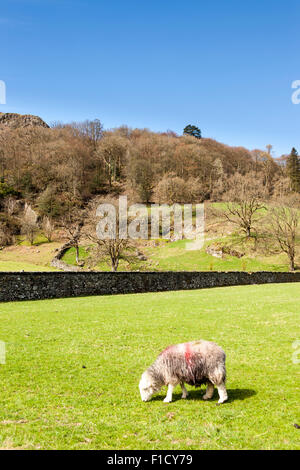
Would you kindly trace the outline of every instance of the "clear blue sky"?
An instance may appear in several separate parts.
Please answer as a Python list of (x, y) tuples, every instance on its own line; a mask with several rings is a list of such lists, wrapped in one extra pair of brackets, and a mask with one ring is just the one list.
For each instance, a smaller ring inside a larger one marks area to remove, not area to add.
[(191, 123), (200, 126), (204, 137), (211, 137), (228, 144), (245, 146), (251, 149), (273, 144), (276, 157), (286, 153), (294, 146), (300, 151), (300, 105), (293, 105), (291, 101), (293, 80), (300, 80), (300, 43), (299, 34), (300, 0), (189, 0), (152, 0), (147, 2), (140, 0), (1, 0), (0, 18), (1, 46), (0, 80), (5, 80), (7, 87), (7, 105), (0, 105), (1, 112), (15, 112), (39, 115), (48, 122), (58, 120), (66, 122), (70, 121), (99, 118), (107, 129), (125, 124), (133, 127), (146, 127), (156, 131), (171, 129), (181, 134), (185, 124)]

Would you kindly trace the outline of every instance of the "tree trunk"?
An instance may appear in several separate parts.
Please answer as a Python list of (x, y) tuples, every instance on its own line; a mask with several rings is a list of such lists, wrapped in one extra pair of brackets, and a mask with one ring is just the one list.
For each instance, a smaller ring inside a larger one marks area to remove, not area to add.
[(295, 263), (294, 258), (290, 258), (290, 271), (294, 272), (295, 270)]
[(119, 260), (112, 260), (112, 272), (116, 272), (118, 268)]
[(79, 247), (77, 243), (75, 247), (76, 251), (76, 264), (80, 263), (79, 262)]

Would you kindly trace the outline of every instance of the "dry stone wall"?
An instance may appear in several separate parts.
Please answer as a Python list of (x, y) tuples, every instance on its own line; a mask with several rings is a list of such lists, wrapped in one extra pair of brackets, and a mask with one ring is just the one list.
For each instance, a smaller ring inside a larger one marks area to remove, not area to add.
[(253, 273), (239, 272), (120, 272), (114, 273), (108, 272), (3, 272), (0, 275), (0, 301), (32, 300), (71, 297), (151, 292), (197, 289), (226, 286), (295, 282), (300, 282), (300, 273), (278, 272), (257, 272)]

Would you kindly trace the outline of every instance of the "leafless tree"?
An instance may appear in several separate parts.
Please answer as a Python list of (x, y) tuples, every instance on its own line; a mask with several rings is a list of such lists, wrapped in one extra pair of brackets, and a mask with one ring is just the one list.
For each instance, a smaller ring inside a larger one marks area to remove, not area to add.
[(296, 245), (297, 235), (297, 231), (299, 223), (299, 210), (300, 206), (299, 201), (299, 197), (296, 196), (284, 201), (270, 210), (270, 219), (271, 233), (274, 237), (277, 244), (281, 251), (288, 255), (290, 272), (295, 270)]
[(55, 229), (55, 225), (53, 221), (50, 217), (45, 216), (43, 219), (42, 226), (43, 232), (48, 241), (51, 242), (52, 240), (53, 233)]
[(249, 239), (252, 234), (251, 230), (252, 230), (255, 222), (260, 218), (259, 212), (265, 208), (264, 197), (264, 192), (262, 183), (258, 179), (253, 176), (246, 178), (239, 174), (235, 174), (228, 182), (227, 201), (226, 205), (227, 207), (225, 214), (226, 219), (232, 223), (239, 226)]
[(111, 204), (112, 207), (115, 207), (115, 221), (112, 225), (108, 224), (105, 229), (105, 237), (99, 238), (99, 234), (97, 232), (97, 223), (99, 220), (96, 215), (96, 211), (97, 207), (100, 202), (93, 201), (90, 205), (85, 219), (84, 236), (94, 244), (88, 261), (90, 266), (93, 267), (97, 265), (101, 261), (105, 261), (110, 267), (112, 272), (116, 272), (118, 269), (120, 260), (124, 260), (131, 265), (138, 262), (138, 252), (136, 252), (136, 246), (133, 240), (120, 236), (120, 225), (122, 222), (119, 217), (119, 212), (116, 207), (115, 202), (111, 199), (101, 200), (101, 203)]
[(7, 214), (10, 216), (14, 215), (18, 210), (19, 208), (19, 201), (13, 197), (9, 197), (5, 200), (4, 205), (4, 207)]
[(38, 226), (37, 219), (37, 215), (33, 209), (28, 205), (25, 206), (25, 207), (21, 225), (21, 233), (25, 235), (26, 239), (30, 242), (31, 245), (33, 245), (34, 240), (39, 228)]
[(83, 219), (78, 217), (74, 218), (70, 213), (65, 215), (62, 221), (62, 225), (65, 230), (66, 235), (68, 239), (67, 243), (64, 247), (68, 246), (68, 248), (74, 247), (76, 252), (76, 264), (79, 264), (80, 261), (79, 256), (79, 243), (81, 238), (83, 225), (84, 225)]
[(106, 134), (103, 138), (99, 143), (97, 147), (96, 154), (97, 158), (103, 163), (108, 179), (110, 188), (112, 183), (120, 177), (122, 165), (124, 164), (127, 148), (127, 141), (123, 137), (116, 135)]

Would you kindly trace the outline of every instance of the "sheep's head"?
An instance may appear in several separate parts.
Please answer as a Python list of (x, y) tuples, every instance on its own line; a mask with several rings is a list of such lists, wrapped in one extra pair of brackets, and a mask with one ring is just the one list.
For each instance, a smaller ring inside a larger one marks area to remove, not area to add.
[(142, 400), (143, 401), (149, 401), (153, 395), (158, 390), (154, 385), (151, 377), (149, 373), (147, 371), (142, 374), (142, 376), (139, 385), (140, 392)]

